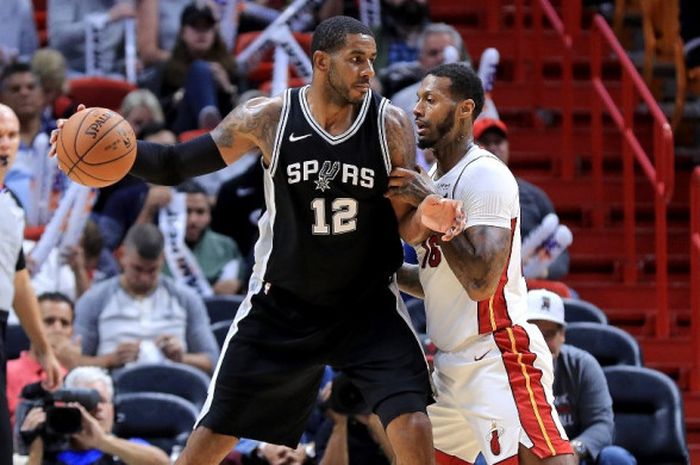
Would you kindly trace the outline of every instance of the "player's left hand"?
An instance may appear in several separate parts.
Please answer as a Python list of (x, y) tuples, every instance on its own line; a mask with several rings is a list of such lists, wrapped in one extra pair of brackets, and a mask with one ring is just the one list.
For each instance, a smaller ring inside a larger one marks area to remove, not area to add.
[(420, 216), (422, 224), (433, 231), (443, 233), (442, 240), (449, 241), (463, 232), (466, 228), (466, 218), (462, 206), (462, 202), (455, 200), (442, 198), (435, 194), (425, 198), (418, 207), (418, 213)]
[(416, 171), (398, 167), (393, 169), (390, 174), (388, 188), (385, 197), (392, 199), (398, 199), (417, 208), (425, 198), (432, 194), (436, 194), (436, 190), (433, 182), (425, 171), (421, 167), (417, 166)]

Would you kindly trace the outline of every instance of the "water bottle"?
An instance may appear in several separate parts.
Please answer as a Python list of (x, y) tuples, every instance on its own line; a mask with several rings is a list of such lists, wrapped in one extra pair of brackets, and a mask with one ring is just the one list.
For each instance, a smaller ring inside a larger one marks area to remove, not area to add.
[(524, 278), (542, 278), (546, 276), (546, 271), (551, 264), (573, 241), (573, 236), (570, 229), (564, 225), (558, 225), (554, 233), (545, 240), (532, 257), (525, 265), (523, 271)]
[(521, 255), (523, 263), (527, 263), (531, 257), (546, 239), (554, 233), (559, 223), (558, 216), (554, 213), (550, 213), (544, 217), (540, 225), (533, 229), (526, 238), (522, 241)]
[(482, 54), (480, 60), (478, 74), (482, 82), (485, 94), (492, 91), (496, 74), (497, 67), (500, 60), (500, 55), (497, 49), (493, 48), (487, 48)]

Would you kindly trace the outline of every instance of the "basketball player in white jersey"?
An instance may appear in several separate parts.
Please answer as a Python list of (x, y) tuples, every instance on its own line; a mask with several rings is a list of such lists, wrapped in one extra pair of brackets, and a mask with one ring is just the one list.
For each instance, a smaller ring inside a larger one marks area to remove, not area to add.
[(437, 193), (442, 196), (463, 201), (468, 228), (459, 236), (446, 243), (434, 234), (417, 247), (419, 263), (413, 267), (403, 266), (398, 281), (403, 290), (425, 299), (428, 335), (439, 349), (434, 360), (433, 380), (437, 389), (437, 402), (428, 409), (433, 428), (437, 463), (445, 465), (473, 463), (481, 451), (489, 464), (574, 464), (572, 451), (553, 404), (552, 386), (553, 374), (552, 359), (541, 333), (524, 319), (527, 289), (521, 272), (518, 186), (507, 166), (491, 153), (472, 143), (472, 123), (483, 107), (484, 95), (480, 79), (471, 69), (457, 63), (436, 67), (423, 79), (414, 111), (419, 147), (432, 149), (437, 160), (430, 177), (403, 169), (393, 169), (388, 195), (416, 204), (429, 194)]

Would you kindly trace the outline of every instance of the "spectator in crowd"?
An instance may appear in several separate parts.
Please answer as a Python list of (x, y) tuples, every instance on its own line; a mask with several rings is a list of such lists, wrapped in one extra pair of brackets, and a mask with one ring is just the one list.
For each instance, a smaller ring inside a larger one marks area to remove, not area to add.
[(375, 62), (375, 69), (381, 69), (394, 63), (415, 61), (418, 57), (418, 38), (429, 19), (427, 0), (381, 0), (381, 27), (379, 31), (374, 31), (377, 35), (378, 56)]
[(64, 116), (74, 104), (67, 95), (67, 65), (65, 59), (61, 53), (53, 49), (47, 48), (42, 48), (33, 55), (31, 61), (31, 69), (38, 76), (44, 95), (44, 101), (43, 122), (47, 125), (54, 119)]
[(581, 349), (565, 344), (565, 309), (561, 298), (555, 293), (542, 289), (528, 292), (527, 320), (540, 329), (552, 354), (554, 362), (554, 380), (553, 391), (557, 410), (561, 422), (569, 438), (576, 457), (579, 463), (589, 465), (636, 465), (636, 460), (628, 451), (618, 446), (612, 445), (614, 429), (612, 402), (603, 370), (593, 356)]
[(94, 221), (88, 220), (83, 231), (79, 244), (62, 250), (54, 248), (44, 262), (36, 265), (39, 269), (32, 277), (32, 283), (37, 293), (50, 292), (61, 292), (71, 299), (76, 300), (86, 292), (93, 282), (97, 282), (117, 274), (119, 270), (114, 258), (103, 246), (103, 241), (99, 229)]
[(393, 93), (391, 99), (393, 103), (401, 108), (409, 115), (413, 113), (413, 109), (417, 101), (416, 93), (420, 85), (420, 81), (428, 70), (444, 62), (457, 61), (463, 53), (463, 44), (461, 36), (454, 27), (444, 23), (428, 23), (421, 33), (417, 43), (419, 52), (417, 61), (399, 63), (380, 71), (380, 75), (385, 93)]
[(316, 457), (319, 465), (388, 465), (394, 461), (394, 455), (391, 445), (378, 417), (371, 412), (364, 402), (360, 393), (341, 373), (335, 376), (333, 380), (326, 383), (321, 392), (320, 397), (327, 417), (318, 430), (315, 442), (316, 448)]
[(94, 389), (99, 394), (100, 400), (95, 410), (88, 412), (80, 403), (74, 406), (80, 410), (82, 421), (82, 428), (80, 432), (71, 435), (69, 447), (53, 455), (45, 450), (44, 440), (38, 431), (46, 421), (46, 412), (40, 407), (36, 407), (29, 411), (22, 424), (23, 437), (30, 439), (28, 465), (45, 465), (57, 463), (66, 464), (97, 465), (101, 464), (124, 465), (167, 465), (171, 462), (163, 451), (141, 439), (123, 439), (112, 434), (115, 419), (114, 390), (112, 379), (99, 367), (78, 367), (71, 371), (66, 378), (65, 383), (66, 388)]
[(201, 299), (189, 289), (176, 285), (171, 279), (161, 275), (164, 241), (161, 233), (154, 224), (140, 224), (131, 228), (127, 234), (121, 259), (123, 270), (122, 274), (95, 285), (77, 302), (75, 332), (82, 337), (82, 357), (79, 365), (94, 365), (106, 368), (117, 368), (131, 362), (162, 362), (169, 361), (191, 365), (210, 374), (218, 357), (218, 346), (210, 328), (208, 315)]
[(183, 10), (192, 0), (140, 0), (137, 4), (137, 46), (140, 59), (146, 67), (164, 62), (168, 60), (175, 45), (180, 25), (180, 17)]
[[(73, 302), (64, 294), (54, 292), (40, 294), (38, 298), (40, 312), (46, 337), (56, 355), (61, 366), (61, 377), (65, 376), (68, 370), (72, 368), (75, 358), (74, 354), (79, 353), (79, 347), (72, 341), (74, 313)], [(44, 369), (38, 361), (37, 350), (34, 345), (30, 345), (30, 350), (21, 352), (18, 359), (8, 361), (7, 366), (7, 396), (10, 415), (12, 423), (14, 423), (16, 408), (20, 401), (20, 392), (25, 385), (41, 381), (45, 376)]]
[(42, 119), (45, 104), (44, 95), (37, 75), (33, 73), (29, 65), (24, 63), (16, 63), (5, 68), (0, 79), (0, 101), (11, 108), (20, 120), (20, 146), (15, 163), (6, 176), (5, 183), (18, 197), (25, 210), (28, 226), (42, 226), (48, 222), (68, 182), (67, 178), (58, 168), (56, 160), (48, 157), (49, 143), (49, 135), (55, 124), (54, 120), (46, 121)]
[(258, 221), (265, 209), (265, 202), (263, 182), (263, 167), (259, 156), (255, 156), (248, 166), (242, 173), (228, 181), (224, 182), (220, 188), (212, 214), (212, 230), (232, 238), (239, 248), (244, 257), (248, 259), (248, 269), (252, 268), (252, 257), (253, 247), (258, 237)]
[(164, 122), (158, 123), (151, 123), (142, 127), (138, 138), (142, 140), (168, 145), (172, 145), (177, 143), (177, 137), (171, 130), (167, 128)]
[(2, 28), (0, 28), (0, 70), (5, 65), (16, 60), (27, 62), (31, 59), (32, 54), (38, 49), (39, 42), (34, 15), (32, 0), (4, 0), (0, 12), (0, 24), (2, 24)]
[[(554, 212), (553, 204), (544, 191), (520, 177), (516, 176), (519, 192), (521, 215), (521, 236), (524, 241), (531, 231), (541, 224), (546, 215)], [(488, 118), (481, 118), (474, 123), (473, 134), (477, 143), (495, 155), (508, 166), (509, 153), (508, 129), (504, 121)], [(565, 250), (552, 262), (547, 271), (547, 275), (539, 278), (558, 280), (567, 275), (569, 268), (569, 252)]]
[(136, 89), (128, 93), (122, 101), (119, 113), (126, 119), (134, 130), (135, 134), (140, 135), (141, 130), (146, 126), (152, 124), (161, 124), (165, 122), (163, 111), (160, 103), (155, 95), (150, 91), (146, 89)]
[(121, 20), (135, 17), (135, 10), (132, 2), (116, 0), (48, 0), (48, 35), (49, 45), (63, 54), (67, 61), (70, 75), (83, 75), (86, 71), (86, 32), (88, 24), (94, 24), (95, 35), (97, 39), (94, 44), (97, 48), (96, 55), (100, 57), (99, 62), (95, 64), (104, 72), (108, 74), (123, 74), (124, 49), (123, 45), (125, 28)]
[[(206, 192), (203, 187), (193, 180), (188, 180), (177, 188), (178, 192), (185, 193), (186, 197), (187, 218), (185, 239), (186, 245), (192, 252), (204, 276), (211, 286), (215, 294), (237, 294), (241, 289), (245, 271), (243, 259), (237, 245), (231, 238), (215, 232), (210, 229), (211, 217), (211, 209)], [(166, 262), (165, 272), (167, 276), (172, 274)]]
[(221, 121), (221, 116), (232, 109), (237, 93), (235, 82), (237, 81), (235, 57), (228, 52), (217, 30), (217, 21), (211, 8), (207, 5), (190, 4), (183, 11), (181, 17), (181, 26), (176, 43), (170, 58), (165, 64), (161, 83), (160, 94), (173, 129), (178, 134), (185, 131), (198, 128), (211, 129)]
[(689, 69), (700, 66), (700, 6), (696, 1), (690, 0), (680, 0), (679, 8), (680, 30), (681, 37), (684, 43), (684, 52), (686, 65)]
[[(56, 389), (60, 384), (60, 366), (45, 335), (37, 302), (26, 267), (22, 244), (24, 229), (24, 214), (18, 200), (4, 184), (7, 173), (12, 168), (20, 143), (20, 121), (9, 106), (0, 104), (0, 186), (4, 186), (0, 190), (0, 238), (2, 245), (0, 256), (0, 444), (6, 446), (12, 443), (12, 439), (6, 395), (6, 368), (5, 335), (10, 308), (14, 308), (19, 321), (35, 349), (35, 356), (46, 373), (44, 384), (49, 389)], [(0, 447), (0, 465), (10, 465), (12, 461), (12, 451), (10, 447)]]

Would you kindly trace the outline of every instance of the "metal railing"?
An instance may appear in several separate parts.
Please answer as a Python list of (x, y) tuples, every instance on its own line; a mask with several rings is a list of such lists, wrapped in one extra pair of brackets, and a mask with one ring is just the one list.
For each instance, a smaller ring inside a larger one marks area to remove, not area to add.
[[(638, 270), (636, 250), (635, 185), (634, 161), (638, 163), (654, 192), (656, 282), (656, 298), (657, 310), (655, 328), (655, 336), (665, 338), (670, 336), (670, 321), (668, 303), (668, 265), (667, 204), (671, 198), (674, 186), (674, 146), (672, 130), (668, 121), (637, 70), (604, 18), (598, 14), (594, 19), (591, 42), (591, 77), (594, 88), (599, 97), (591, 102), (594, 193), (597, 201), (602, 203), (604, 186), (602, 177), (603, 141), (603, 105), (622, 135), (623, 176), (625, 256), (623, 271), (624, 283), (634, 283), (638, 281)], [(603, 82), (601, 73), (604, 41), (620, 63), (622, 74), (622, 104), (620, 109)], [(642, 146), (634, 132), (634, 114), (639, 98), (644, 103), (653, 119), (653, 161)]]
[[(671, 127), (640, 75), (603, 17), (597, 15), (593, 22), (590, 53), (591, 67), (591, 82), (597, 97), (585, 102), (577, 102), (578, 106), (587, 106), (591, 113), (591, 123), (593, 226), (604, 227), (607, 208), (604, 202), (605, 185), (603, 179), (603, 110), (607, 111), (622, 136), (624, 228), (625, 239), (623, 277), (624, 283), (636, 283), (638, 279), (638, 265), (636, 237), (635, 159), (648, 180), (654, 193), (656, 280), (656, 311), (655, 336), (666, 337), (670, 336), (670, 322), (668, 304), (668, 276), (667, 205), (674, 189), (674, 148)], [(532, 29), (533, 97), (536, 105), (542, 94), (542, 63), (541, 44), (544, 39), (542, 21), (543, 14), (563, 43), (561, 109), (562, 117), (561, 174), (564, 181), (574, 177), (573, 118), (574, 96), (573, 89), (573, 64), (574, 46), (580, 33), (581, 11), (580, 2), (563, 2), (561, 18), (549, 0), (534, 0), (532, 4)], [(635, 106), (643, 101), (653, 119), (653, 160), (641, 145), (634, 131)], [(602, 56), (610, 56), (608, 50), (619, 61), (622, 73), (621, 104), (616, 103), (602, 78)], [(515, 30), (519, 38), (524, 39), (523, 21), (524, 13), (523, 0), (516, 0)], [(527, 68), (521, 45), (516, 46), (516, 60), (521, 71), (516, 73), (516, 79), (524, 80), (523, 70)]]

